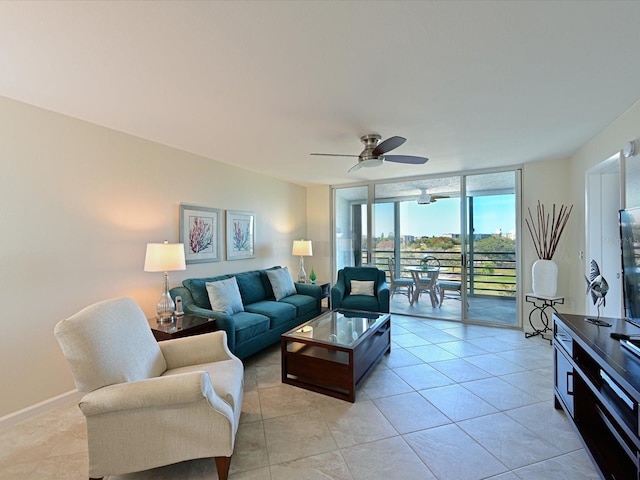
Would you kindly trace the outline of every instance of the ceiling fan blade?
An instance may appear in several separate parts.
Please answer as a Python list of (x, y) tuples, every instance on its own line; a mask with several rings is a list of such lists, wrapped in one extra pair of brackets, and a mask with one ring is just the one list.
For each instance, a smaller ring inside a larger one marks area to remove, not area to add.
[(384, 157), (385, 161), (400, 163), (413, 164), (423, 164), (427, 162), (429, 158), (415, 156), (401, 155), (385, 155)]
[(362, 168), (363, 166), (363, 162), (358, 162), (348, 170), (348, 173), (351, 173), (356, 171)]
[(400, 146), (407, 141), (404, 137), (395, 136), (387, 139), (382, 142), (374, 148), (372, 152), (372, 156), (379, 156), (384, 154)]
[(343, 154), (336, 154), (316, 153), (310, 153), (310, 155), (317, 156), (322, 156), (341, 157), (359, 157), (359, 155)]

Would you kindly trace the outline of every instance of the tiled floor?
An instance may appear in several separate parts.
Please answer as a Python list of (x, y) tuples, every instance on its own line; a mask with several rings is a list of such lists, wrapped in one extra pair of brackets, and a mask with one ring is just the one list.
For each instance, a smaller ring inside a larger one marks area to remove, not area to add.
[[(538, 337), (528, 339), (519, 331), (393, 315), (392, 349), (360, 387), (354, 404), (281, 384), (278, 345), (246, 361), (246, 385), (243, 415), (231, 467), (231, 480), (410, 479), (467, 480), (489, 478), (504, 480), (531, 479), (599, 479), (598, 475), (564, 415), (552, 406), (552, 352), (548, 342)], [(87, 479), (87, 459), (84, 420), (75, 404), (0, 432), (0, 479), (46, 480), (51, 479)], [(139, 473), (108, 478), (112, 480), (169, 479), (217, 479), (213, 459), (202, 459)]]

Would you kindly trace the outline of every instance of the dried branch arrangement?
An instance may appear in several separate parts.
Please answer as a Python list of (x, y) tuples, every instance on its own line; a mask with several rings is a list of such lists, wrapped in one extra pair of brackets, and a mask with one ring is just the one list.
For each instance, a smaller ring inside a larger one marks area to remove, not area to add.
[(539, 259), (551, 260), (556, 250), (560, 238), (563, 232), (573, 207), (573, 204), (569, 207), (562, 205), (557, 213), (556, 206), (554, 203), (551, 214), (545, 211), (545, 207), (538, 200), (537, 213), (535, 220), (529, 207), (529, 218), (525, 220), (533, 241), (536, 252)]

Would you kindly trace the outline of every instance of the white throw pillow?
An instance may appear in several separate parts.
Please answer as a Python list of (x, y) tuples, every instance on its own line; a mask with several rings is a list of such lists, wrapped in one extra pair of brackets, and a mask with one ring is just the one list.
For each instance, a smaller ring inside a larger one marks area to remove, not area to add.
[(281, 299), (297, 293), (293, 280), (287, 267), (275, 269), (265, 271), (266, 272), (273, 290), (275, 298), (278, 302)]
[(235, 276), (231, 278), (219, 281), (205, 283), (211, 305), (213, 311), (226, 313), (232, 315), (232, 314), (245, 311), (242, 302), (237, 282)]
[(351, 295), (359, 295), (374, 296), (374, 281), (363, 281), (351, 280)]

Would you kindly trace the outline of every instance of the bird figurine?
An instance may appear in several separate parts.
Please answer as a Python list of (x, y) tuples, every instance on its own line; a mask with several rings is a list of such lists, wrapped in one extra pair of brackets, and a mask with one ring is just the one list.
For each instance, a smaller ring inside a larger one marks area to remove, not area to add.
[(600, 314), (600, 306), (606, 306), (606, 295), (609, 289), (609, 286), (606, 280), (600, 272), (599, 266), (595, 260), (591, 260), (590, 267), (590, 274), (588, 279), (585, 274), (585, 280), (587, 284), (586, 294), (590, 293), (594, 305), (596, 305), (598, 310), (598, 318)]

